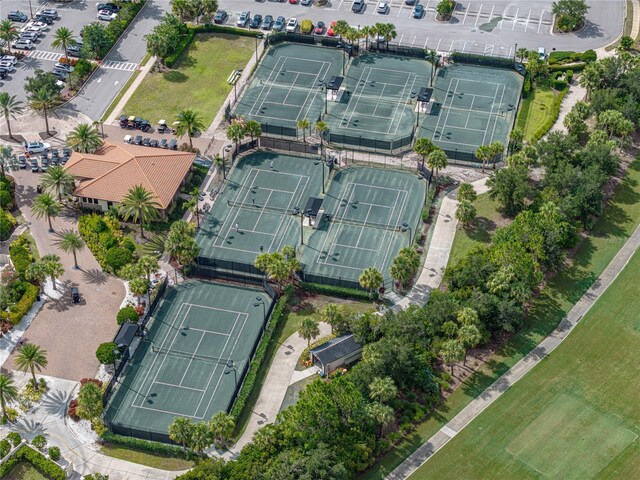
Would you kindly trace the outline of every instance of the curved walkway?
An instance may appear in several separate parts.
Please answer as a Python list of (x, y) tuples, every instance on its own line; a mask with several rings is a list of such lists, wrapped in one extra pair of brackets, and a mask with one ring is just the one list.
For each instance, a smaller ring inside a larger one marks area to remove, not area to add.
[(498, 379), (480, 395), (473, 400), (460, 412), (386, 477), (390, 480), (406, 479), (440, 449), (506, 391), (511, 386), (523, 377), (557, 347), (571, 332), (591, 307), (604, 292), (628, 263), (631, 257), (640, 245), (640, 226), (638, 226), (624, 245), (598, 278), (593, 283), (591, 287), (574, 306), (554, 331), (547, 336), (540, 344)]

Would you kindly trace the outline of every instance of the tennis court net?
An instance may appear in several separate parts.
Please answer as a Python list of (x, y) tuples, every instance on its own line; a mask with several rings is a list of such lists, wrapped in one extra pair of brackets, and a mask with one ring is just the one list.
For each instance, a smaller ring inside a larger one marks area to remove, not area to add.
[(270, 212), (277, 213), (292, 214), (294, 210), (285, 208), (258, 204), (259, 203), (250, 203), (227, 200), (228, 206), (256, 210), (262, 210)]
[(335, 216), (328, 214), (325, 218), (330, 222), (334, 223), (351, 225), (355, 226), (386, 230), (387, 231), (399, 231), (401, 227), (398, 225), (384, 224), (372, 222), (362, 222), (355, 220), (343, 218), (339, 218)]
[(177, 356), (190, 359), (197, 359), (220, 364), (227, 364), (230, 359), (223, 358), (204, 355), (200, 354), (196, 354), (191, 352), (184, 352), (179, 350), (162, 348), (153, 346), (152, 349), (153, 352), (159, 354), (170, 355)]

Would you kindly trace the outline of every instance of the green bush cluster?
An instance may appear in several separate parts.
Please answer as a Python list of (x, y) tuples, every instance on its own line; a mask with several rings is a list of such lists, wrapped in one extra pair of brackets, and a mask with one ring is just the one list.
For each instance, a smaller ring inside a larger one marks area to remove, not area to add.
[(11, 432), (7, 435), (6, 439), (15, 447), (19, 445), (21, 443), (22, 439), (19, 433), (15, 432)]
[(11, 180), (5, 176), (0, 178), (0, 207), (5, 208), (8, 210), (12, 210), (15, 206), (14, 199), (14, 193), (15, 183)]
[(51, 459), (55, 461), (59, 460), (61, 456), (60, 448), (56, 446), (52, 446), (48, 448), (48, 453)]
[[(0, 208), (0, 240), (4, 241), (10, 238), (10, 236), (17, 223), (17, 222), (13, 215), (7, 210)], [(8, 193), (5, 191), (0, 191), (0, 203), (2, 203), (2, 195)]]
[(122, 325), (124, 323), (135, 323), (139, 321), (139, 316), (135, 308), (131, 306), (125, 306), (118, 311), (117, 317), (117, 321), (118, 325)]
[(551, 73), (549, 80), (550, 86), (556, 90), (561, 91), (567, 88), (568, 84), (566, 80), (559, 79), (559, 77), (563, 76), (564, 72), (560, 71), (556, 71)]
[(423, 223), (427, 223), (429, 221), (431, 209), (432, 209), (434, 200), (435, 198), (436, 188), (430, 188), (427, 194), (425, 205), (421, 213), (421, 218)]
[(187, 34), (183, 38), (180, 44), (175, 52), (167, 57), (164, 62), (167, 67), (172, 68), (183, 53), (188, 47), (192, 42), (195, 36), (196, 32), (192, 29), (188, 29)]
[[(300, 285), (303, 289), (314, 293), (337, 297), (340, 298), (345, 298), (366, 301), (370, 301), (369, 294), (367, 291), (337, 286), (306, 282), (301, 282)], [(378, 294), (374, 291), (374, 299), (378, 300)]]
[(273, 310), (269, 323), (257, 348), (241, 387), (235, 400), (230, 413), (236, 424), (245, 407), (247, 401), (254, 387), (258, 372), (266, 354), (270, 342), (274, 332), (278, 326), (290, 297), (286, 294), (279, 298)]
[(6, 475), (20, 462), (28, 462), (44, 476), (53, 480), (66, 480), (66, 474), (64, 470), (52, 460), (48, 460), (45, 456), (26, 445), (16, 451), (12, 457), (0, 466), (0, 479)]
[(105, 271), (116, 273), (123, 266), (134, 261), (133, 252), (129, 249), (131, 248), (130, 241), (126, 241), (117, 219), (110, 216), (102, 216), (96, 213), (91, 213), (80, 217), (78, 223), (78, 229), (88, 248), (89, 248), (100, 265)]
[(574, 72), (578, 72), (582, 71), (586, 67), (587, 63), (581, 62), (583, 63), (579, 63), (567, 65), (553, 65), (549, 66), (549, 72), (562, 71), (566, 71), (571, 70)]
[(0, 458), (4, 458), (10, 451), (12, 448), (12, 446), (8, 440), (4, 439), (0, 442)]
[(14, 268), (19, 274), (23, 274), (29, 265), (34, 261), (30, 251), (29, 239), (22, 235), (10, 244), (9, 252)]
[(575, 62), (579, 62), (583, 60), (582, 58), (583, 54), (581, 52), (567, 51), (554, 51), (549, 54), (548, 61), (549, 65), (559, 64), (566, 63)]
[(42, 435), (36, 435), (31, 442), (32, 445), (39, 450), (43, 450), (46, 446), (47, 442), (46, 438)]
[(551, 109), (552, 114), (548, 117), (547, 121), (539, 126), (537, 130), (532, 135), (531, 143), (538, 141), (543, 136), (547, 133), (554, 124), (558, 117), (560, 110), (560, 106), (564, 97), (568, 90), (565, 86), (555, 98), (553, 103)]
[(110, 432), (106, 432), (101, 437), (103, 443), (121, 447), (164, 456), (184, 458), (184, 453), (182, 448), (176, 445), (168, 444), (140, 439), (132, 437), (118, 435)]
[(16, 326), (22, 318), (28, 311), (36, 300), (39, 292), (39, 288), (31, 283), (24, 282), (25, 291), (20, 300), (15, 304), (10, 306), (8, 311), (1, 311), (0, 316), (3, 320), (7, 321)]
[(573, 70), (568, 70), (565, 72), (565, 76), (567, 84), (569, 84), (572, 82), (573, 76)]

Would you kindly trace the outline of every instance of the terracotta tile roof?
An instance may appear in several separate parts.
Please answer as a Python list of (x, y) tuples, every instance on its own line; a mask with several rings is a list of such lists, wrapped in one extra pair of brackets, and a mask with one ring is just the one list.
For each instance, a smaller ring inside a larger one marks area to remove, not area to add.
[(139, 185), (152, 192), (163, 209), (167, 208), (179, 189), (195, 158), (194, 153), (163, 150), (162, 149), (125, 144), (115, 144), (105, 143), (99, 150), (91, 154), (74, 152), (64, 168), (80, 180), (74, 192), (75, 196), (94, 198), (119, 203), (132, 187)]

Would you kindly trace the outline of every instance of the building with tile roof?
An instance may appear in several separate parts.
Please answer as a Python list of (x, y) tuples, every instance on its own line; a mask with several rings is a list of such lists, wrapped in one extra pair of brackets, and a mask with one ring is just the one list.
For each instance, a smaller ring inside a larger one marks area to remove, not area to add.
[(153, 194), (156, 200), (161, 206), (161, 215), (167, 213), (176, 197), (190, 170), (195, 158), (194, 153), (176, 151), (126, 144), (114, 144), (106, 142), (95, 153), (85, 153), (73, 152), (64, 169), (76, 177), (76, 187), (73, 193), (83, 207), (104, 211), (119, 203), (133, 187), (140, 185)]

